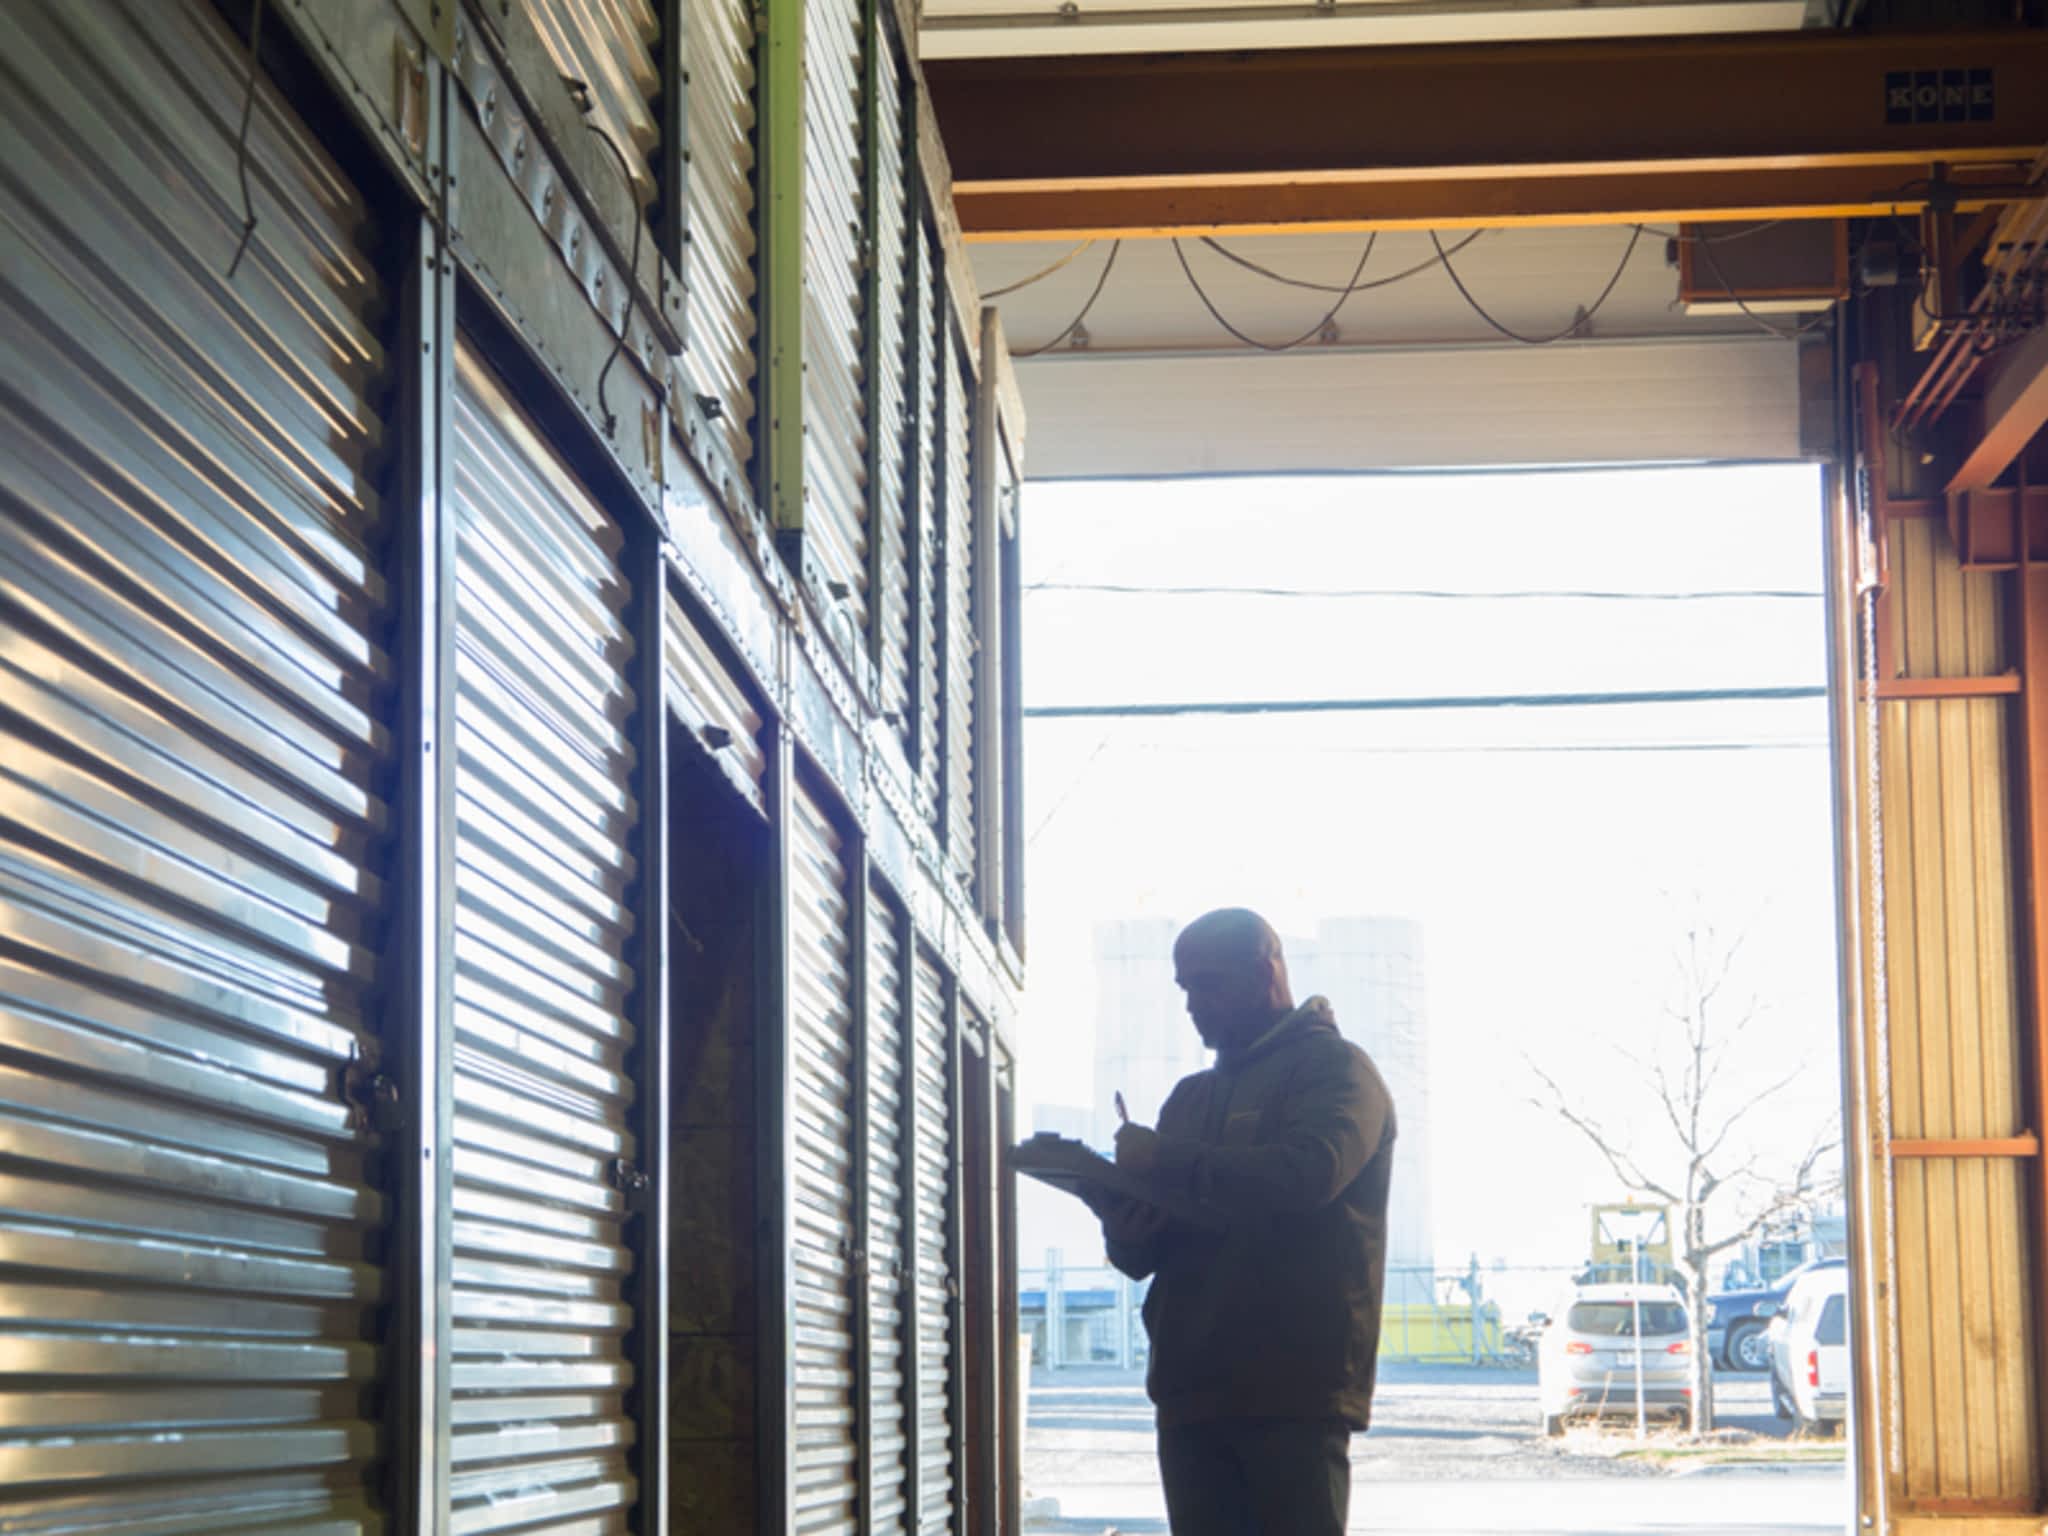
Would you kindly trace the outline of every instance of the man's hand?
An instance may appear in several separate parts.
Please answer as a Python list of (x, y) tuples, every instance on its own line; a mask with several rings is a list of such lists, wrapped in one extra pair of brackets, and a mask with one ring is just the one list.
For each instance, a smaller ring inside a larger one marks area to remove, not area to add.
[(1159, 1208), (1135, 1199), (1105, 1201), (1097, 1207), (1106, 1240), (1111, 1243), (1129, 1245), (1145, 1242), (1163, 1230), (1167, 1220), (1166, 1213)]
[(1118, 1130), (1115, 1140), (1115, 1160), (1118, 1166), (1139, 1174), (1149, 1173), (1156, 1167), (1159, 1137), (1156, 1131), (1149, 1127), (1127, 1123)]

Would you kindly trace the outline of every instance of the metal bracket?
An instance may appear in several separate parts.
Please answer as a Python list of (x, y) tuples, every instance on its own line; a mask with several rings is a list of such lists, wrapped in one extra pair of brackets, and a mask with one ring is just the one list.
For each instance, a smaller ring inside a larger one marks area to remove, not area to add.
[(404, 1123), (403, 1107), (398, 1084), (394, 1078), (376, 1070), (364, 1060), (353, 1060), (343, 1071), (340, 1087), (342, 1097), (349, 1107), (351, 1122), (356, 1128), (378, 1134), (389, 1134), (399, 1129)]
[(624, 1195), (629, 1208), (637, 1209), (644, 1199), (649, 1184), (648, 1175), (629, 1159), (617, 1156), (610, 1163), (608, 1173), (613, 1187)]

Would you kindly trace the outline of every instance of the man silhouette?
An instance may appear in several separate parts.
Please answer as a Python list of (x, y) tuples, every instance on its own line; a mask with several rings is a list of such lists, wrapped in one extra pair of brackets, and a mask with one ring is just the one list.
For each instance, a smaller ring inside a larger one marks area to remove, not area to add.
[(1116, 1161), (1171, 1194), (1195, 1198), (1225, 1220), (1223, 1234), (1172, 1223), (1156, 1206), (1108, 1197), (1098, 1202), (1110, 1262), (1133, 1279), (1153, 1278), (1143, 1311), (1151, 1346), (1147, 1388), (1157, 1410), (1159, 1462), (1173, 1536), (1343, 1536), (1349, 1510), (1349, 1436), (1368, 1427), (1379, 1333), (1395, 1117), (1387, 1088), (1365, 1052), (1341, 1037), (1326, 999), (1294, 1007), (1278, 934), (1254, 912), (1228, 908), (1199, 918), (1176, 939), (1173, 964), (1192, 1019), (1217, 1064), (1176, 1084), (1152, 1128), (1126, 1124), (1117, 1135)]

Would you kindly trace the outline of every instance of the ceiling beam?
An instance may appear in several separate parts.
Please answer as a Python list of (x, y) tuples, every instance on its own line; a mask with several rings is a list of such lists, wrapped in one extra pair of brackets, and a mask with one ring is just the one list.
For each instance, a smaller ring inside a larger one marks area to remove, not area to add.
[(1966, 206), (1997, 200), (2048, 140), (2048, 31), (1868, 35), (1814, 32), (1459, 46), (1274, 50), (1255, 53), (927, 61), (924, 67), (955, 178), (955, 202), (968, 239), (1000, 240), (1322, 229), (1615, 223), (1770, 216), (1845, 217), (1919, 206), (1917, 181), (1942, 161), (1967, 183)]

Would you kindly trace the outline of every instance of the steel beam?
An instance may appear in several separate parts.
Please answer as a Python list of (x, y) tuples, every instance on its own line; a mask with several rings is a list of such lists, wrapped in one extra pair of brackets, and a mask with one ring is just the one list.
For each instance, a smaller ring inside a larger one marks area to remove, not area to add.
[(1276, 50), (1262, 53), (926, 61), (925, 70), (950, 156), (962, 229), (975, 240), (1290, 229), (1624, 222), (1783, 216), (1844, 217), (1917, 207), (1923, 179), (1938, 160), (1963, 180), (1966, 208), (2019, 180), (2048, 133), (2048, 31), (1865, 35), (1819, 32), (1467, 46)]
[(2018, 345), (1988, 370), (1983, 382), (1981, 426), (1968, 453), (1946, 487), (1950, 494), (1986, 491), (2048, 423), (2048, 330), (2039, 330)]

